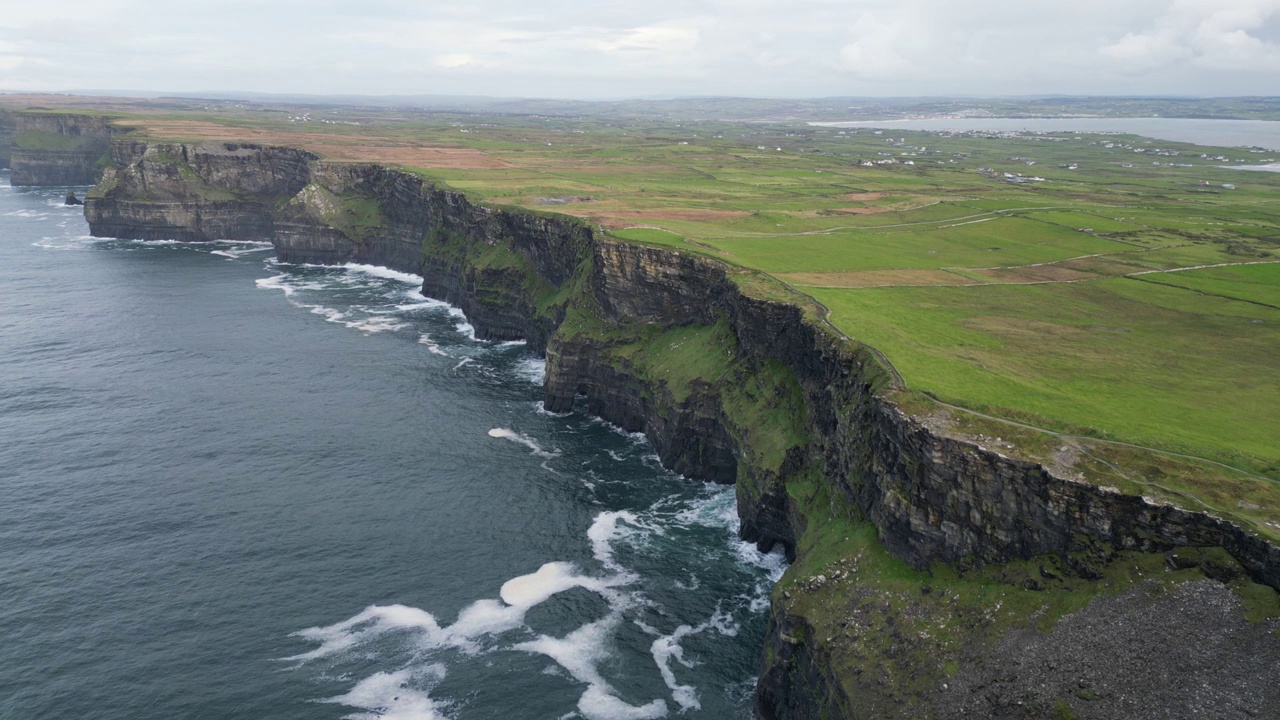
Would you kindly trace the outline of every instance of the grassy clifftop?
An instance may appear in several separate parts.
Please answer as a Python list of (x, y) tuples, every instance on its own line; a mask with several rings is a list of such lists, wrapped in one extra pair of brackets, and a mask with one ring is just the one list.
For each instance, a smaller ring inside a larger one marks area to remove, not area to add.
[[(386, 114), (359, 117), (336, 109), (329, 124), (196, 114), (130, 118), (139, 136), (246, 140), (301, 146), (327, 158), (394, 163), (488, 203), (573, 215), (630, 242), (675, 247), (771, 276), (777, 294), (797, 291), (817, 300), (836, 331), (881, 351), (922, 404), (919, 412), (967, 426), (999, 447), (1025, 431), (994, 417), (1043, 429), (1029, 446), (1035, 460), (1056, 460), (1067, 473), (1109, 484), (1143, 483), (1152, 495), (1238, 517), (1270, 535), (1280, 534), (1280, 403), (1273, 359), (1280, 351), (1280, 174), (1224, 169), (1225, 164), (1259, 164), (1280, 154), (1205, 147), (1113, 134), (935, 133), (720, 122), (608, 121), (588, 118)], [(343, 209), (357, 227), (376, 221), (354, 207)]]

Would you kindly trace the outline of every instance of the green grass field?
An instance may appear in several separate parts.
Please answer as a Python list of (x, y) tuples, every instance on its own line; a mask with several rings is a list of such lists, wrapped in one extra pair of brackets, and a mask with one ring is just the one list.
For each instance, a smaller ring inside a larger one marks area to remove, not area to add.
[[(226, 115), (173, 112), (151, 134), (193, 140), (211, 127), (258, 132), (257, 141), (297, 144), (344, 160), (366, 145), (379, 161), (396, 150), (444, 149), (456, 155), (405, 161), (414, 171), (486, 201), (578, 216), (623, 239), (707, 254), (730, 264), (766, 273), (825, 304), (837, 329), (882, 351), (912, 390), (927, 391), (946, 403), (1050, 429), (1209, 459), (1279, 481), (1239, 492), (1266, 501), (1252, 516), (1280, 530), (1280, 211), (1280, 174), (1223, 169), (1220, 154), (1236, 165), (1274, 158), (1240, 149), (1209, 148), (1116, 134), (995, 135), (837, 129), (785, 123), (395, 112), (368, 113), (348, 108), (332, 115), (361, 125), (292, 124), (280, 113)], [(1223, 512), (1236, 511), (1230, 498), (1214, 489), (1234, 486), (1205, 470), (1201, 489), (1193, 477), (1185, 483)], [(1162, 472), (1158, 463), (1127, 459), (1148, 472)], [(148, 116), (127, 120), (147, 134)]]

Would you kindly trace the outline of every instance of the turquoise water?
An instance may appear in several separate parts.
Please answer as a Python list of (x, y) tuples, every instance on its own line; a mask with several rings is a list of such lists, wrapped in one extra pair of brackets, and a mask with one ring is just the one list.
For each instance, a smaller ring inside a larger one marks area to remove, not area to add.
[(747, 718), (767, 610), (767, 592), (783, 565), (736, 540), (733, 489), (698, 483), (663, 471), (648, 444), (579, 413), (554, 417), (539, 409), (541, 365), (521, 344), (477, 342), (457, 312), (417, 294), (417, 278), (368, 267), (277, 266), (266, 244), (188, 244), (90, 239), (79, 209), (60, 205), (65, 189), (14, 189), (0, 173), (0, 542), (0, 718), (553, 718)]

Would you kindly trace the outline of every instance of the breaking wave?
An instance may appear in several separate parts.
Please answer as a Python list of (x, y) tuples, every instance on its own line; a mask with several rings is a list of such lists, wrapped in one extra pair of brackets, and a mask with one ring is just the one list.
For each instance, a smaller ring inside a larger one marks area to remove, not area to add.
[[(649, 580), (633, 568), (634, 561), (647, 553), (667, 552), (650, 544), (689, 527), (728, 531), (733, 489), (714, 488), (690, 498), (665, 497), (643, 510), (605, 510), (597, 513), (584, 534), (596, 572), (564, 560), (546, 562), (534, 572), (514, 577), (501, 584), (496, 596), (476, 600), (462, 609), (452, 623), (443, 623), (427, 610), (401, 605), (374, 605), (339, 623), (298, 631), (295, 636), (316, 644), (313, 649), (281, 659), (299, 668), (325, 660), (365, 667), (371, 657), (377, 670), (357, 680), (348, 693), (324, 699), (360, 710), (359, 718), (436, 720), (447, 716), (457, 699), (443, 700), (432, 696), (453, 664), (510, 652), (543, 656), (581, 688), (574, 708), (562, 717), (579, 716), (588, 720), (647, 720), (702, 710), (702, 690), (683, 675), (714, 658), (689, 653), (687, 643), (707, 637), (735, 638), (745, 617), (760, 617), (763, 609), (752, 605), (753, 595), (719, 600), (699, 623), (679, 623), (665, 632), (652, 624), (668, 613), (644, 589)], [(615, 663), (620, 635), (628, 625), (646, 634), (653, 676), (666, 690), (665, 697), (632, 697), (636, 691), (619, 690), (618, 682), (632, 678), (620, 673)], [(584, 590), (601, 598), (607, 610), (602, 616), (584, 617), (577, 627), (563, 634), (540, 632), (531, 610), (570, 590)], [(544, 452), (531, 438), (497, 427), (489, 435), (528, 446), (536, 452)], [(396, 655), (385, 648), (407, 648), (411, 651), (397, 666), (381, 667)], [(768, 578), (756, 570), (757, 585), (767, 593)]]

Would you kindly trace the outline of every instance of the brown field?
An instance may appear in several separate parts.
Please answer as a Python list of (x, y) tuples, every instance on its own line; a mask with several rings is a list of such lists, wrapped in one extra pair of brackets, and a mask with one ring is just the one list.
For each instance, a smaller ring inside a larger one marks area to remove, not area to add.
[(995, 268), (973, 269), (969, 272), (985, 277), (989, 282), (1011, 284), (1055, 282), (1076, 282), (1086, 280), (1099, 279), (1099, 275), (1053, 264), (1001, 268)]
[(820, 212), (819, 214), (836, 214), (865, 215), (878, 214), (892, 211), (895, 208), (884, 206), (871, 206), (869, 207), (854, 207), (834, 208)]
[(1079, 271), (1112, 277), (1150, 269), (1150, 266), (1142, 265), (1115, 259), (1100, 257), (1092, 257), (1065, 261), (1057, 264)]
[(304, 149), (331, 160), (393, 164), (412, 167), (466, 169), (496, 169), (514, 167), (511, 163), (478, 150), (467, 148), (435, 147), (406, 144), (365, 136), (347, 138), (334, 134), (278, 131), (236, 127), (201, 121), (155, 120), (139, 124), (127, 120), (122, 123), (137, 128), (151, 137), (214, 142), (248, 142), (266, 145), (287, 145)]
[(556, 211), (591, 219), (609, 229), (619, 229), (634, 226), (637, 221), (671, 220), (676, 221), (710, 221), (749, 216), (750, 212), (733, 210), (693, 209), (666, 208), (662, 209), (619, 209), (601, 208), (602, 203), (580, 207), (568, 206), (560, 206)]
[(795, 285), (834, 288), (863, 288), (901, 286), (959, 286), (980, 284), (975, 281), (947, 271), (938, 269), (887, 269), (862, 271), (819, 273), (793, 273), (777, 274), (780, 278)]

